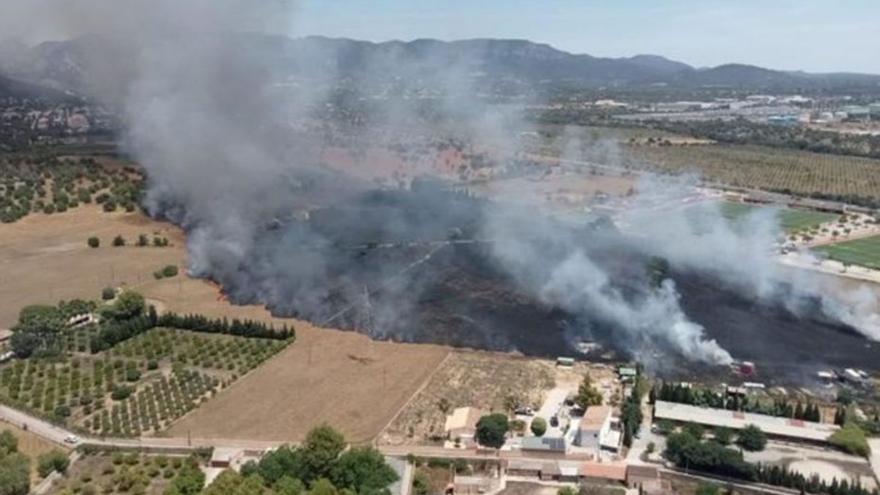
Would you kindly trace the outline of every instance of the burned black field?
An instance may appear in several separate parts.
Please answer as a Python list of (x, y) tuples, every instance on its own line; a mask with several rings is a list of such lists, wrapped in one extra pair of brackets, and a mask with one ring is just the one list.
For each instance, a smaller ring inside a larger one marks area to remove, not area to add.
[[(408, 191), (372, 191), (345, 204), (312, 210), (307, 219), (293, 220), (260, 231), (249, 263), (216, 275), (234, 302), (264, 304), (276, 315), (301, 317), (321, 325), (360, 331), (378, 338), (505, 351), (513, 350), (536, 356), (577, 355), (576, 345), (582, 341), (596, 341), (619, 357), (648, 354), (663, 374), (686, 374), (698, 369), (661, 339), (636, 336), (589, 314), (574, 314), (543, 302), (533, 291), (524, 290), (510, 272), (499, 265), (493, 253), (493, 240), (481, 227), (486, 201), (426, 186)], [(714, 339), (736, 359), (756, 362), (764, 381), (804, 381), (824, 367), (855, 367), (875, 369), (880, 365), (880, 349), (850, 328), (809, 313), (796, 316), (783, 307), (751, 299), (705, 274), (677, 272), (672, 273), (686, 317), (704, 327), (706, 339)], [(628, 248), (616, 231), (589, 227), (572, 234), (593, 260), (601, 264), (621, 294), (637, 294), (646, 287), (646, 256)], [(563, 255), (550, 240), (534, 239), (550, 265)]]

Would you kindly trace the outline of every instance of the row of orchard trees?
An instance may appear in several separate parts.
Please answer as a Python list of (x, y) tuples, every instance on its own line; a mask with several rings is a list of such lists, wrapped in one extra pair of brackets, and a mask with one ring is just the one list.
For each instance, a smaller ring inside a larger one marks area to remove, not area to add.
[(63, 302), (58, 306), (38, 305), (28, 306), (20, 312), (19, 321), (12, 329), (11, 348), (19, 358), (57, 356), (63, 349), (63, 335), (69, 328), (68, 321), (72, 316), (97, 311), (100, 315), (99, 331), (90, 339), (91, 352), (97, 353), (158, 326), (210, 333), (216, 333), (247, 337), (285, 340), (295, 338), (295, 330), (286, 325), (280, 330), (259, 321), (232, 319), (212, 319), (197, 314), (181, 315), (173, 313), (158, 315), (154, 307), (147, 306), (142, 294), (128, 290), (118, 295), (113, 303), (100, 308), (93, 302), (79, 301)]

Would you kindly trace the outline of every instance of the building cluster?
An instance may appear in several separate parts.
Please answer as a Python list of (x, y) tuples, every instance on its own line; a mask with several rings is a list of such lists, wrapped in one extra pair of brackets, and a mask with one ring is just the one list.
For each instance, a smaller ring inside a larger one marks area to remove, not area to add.
[(58, 130), (70, 134), (85, 134), (97, 126), (99, 127), (108, 123), (109, 119), (105, 113), (99, 109), (86, 106), (59, 105), (50, 107), (32, 107), (24, 105), (16, 105), (3, 108), (0, 118), (0, 124), (24, 126), (33, 131), (41, 131)]

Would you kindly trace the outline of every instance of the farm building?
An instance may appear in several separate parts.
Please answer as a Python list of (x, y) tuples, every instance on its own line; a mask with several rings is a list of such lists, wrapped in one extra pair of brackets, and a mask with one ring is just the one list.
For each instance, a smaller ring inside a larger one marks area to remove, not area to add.
[(574, 366), (575, 362), (576, 361), (572, 358), (559, 356), (561, 357), (557, 357), (556, 361), (556, 365), (561, 367), (565, 367), (569, 368)]
[(209, 463), (209, 467), (224, 469), (230, 468), (238, 472), (241, 466), (249, 461), (259, 461), (266, 451), (261, 450), (234, 448), (222, 448), (218, 447), (213, 450)]
[(592, 462), (582, 463), (579, 468), (579, 475), (581, 480), (585, 482), (601, 483), (614, 482), (623, 484), (626, 480), (627, 468), (626, 464), (622, 463), (612, 463)]
[(454, 410), (446, 419), (444, 430), (448, 439), (459, 442), (466, 447), (476, 446), (476, 425), (483, 413), (481, 410), (471, 407), (461, 407)]
[(533, 477), (540, 477), (543, 463), (540, 461), (525, 459), (509, 459), (506, 470), (508, 475), (512, 476)]
[(659, 471), (655, 466), (645, 465), (629, 465), (626, 469), (626, 484), (631, 488), (636, 488), (641, 487), (646, 488), (659, 486), (660, 482)]
[(500, 483), (500, 479), (483, 476), (464, 476), (456, 474), (453, 481), (454, 489), (454, 494), (465, 495), (474, 495), (496, 491)]
[(577, 445), (587, 448), (598, 450), (607, 450), (613, 452), (618, 452), (621, 438), (621, 433), (615, 419), (612, 414), (614, 410), (607, 406), (592, 406), (586, 412), (580, 422), (576, 439)]
[(524, 437), (522, 440), (521, 449), (524, 451), (540, 452), (559, 453), (565, 453), (567, 450), (567, 446), (564, 438), (560, 437)]
[(766, 415), (702, 407), (661, 401), (657, 401), (654, 408), (654, 416), (655, 420), (665, 419), (680, 423), (694, 423), (712, 427), (724, 427), (736, 430), (742, 429), (750, 424), (757, 426), (769, 436), (781, 439), (824, 444), (839, 427), (835, 425), (825, 424)]

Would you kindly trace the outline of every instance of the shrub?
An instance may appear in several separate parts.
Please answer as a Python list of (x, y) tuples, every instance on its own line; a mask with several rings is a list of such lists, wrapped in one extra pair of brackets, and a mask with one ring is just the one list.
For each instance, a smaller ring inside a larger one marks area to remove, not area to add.
[(867, 442), (865, 432), (858, 426), (852, 423), (848, 423), (837, 431), (830, 437), (829, 442), (833, 445), (848, 453), (865, 457), (870, 456), (870, 448)]
[(500, 448), (504, 443), (509, 427), (508, 419), (506, 415), (499, 413), (494, 413), (480, 418), (477, 424), (477, 438), (480, 444), (491, 447)]
[(546, 433), (547, 427), (547, 421), (540, 417), (537, 417), (532, 420), (530, 428), (533, 434), (538, 437), (542, 436)]
[(126, 245), (126, 241), (125, 240), (121, 235), (118, 235), (113, 239), (112, 244), (115, 247), (121, 247)]
[(140, 234), (138, 238), (136, 246), (140, 247), (144, 247), (149, 245), (149, 241), (148, 237), (144, 234)]
[(744, 449), (750, 451), (760, 451), (765, 448), (767, 440), (766, 435), (761, 429), (754, 425), (748, 425), (740, 431), (736, 442)]
[(177, 275), (178, 273), (178, 267), (175, 265), (167, 265), (167, 266), (163, 268), (162, 273), (164, 277), (173, 277)]
[(116, 292), (113, 288), (109, 287), (105, 287), (102, 291), (102, 299), (106, 301), (111, 300), (115, 297), (116, 293)]
[(133, 388), (129, 386), (123, 385), (115, 385), (111, 393), (111, 399), (119, 401), (124, 400), (128, 398), (133, 392)]
[(87, 242), (89, 247), (94, 248), (98, 248), (100, 245), (100, 241), (98, 237), (94, 236), (90, 237), (89, 237)]
[(66, 454), (58, 450), (55, 450), (39, 456), (38, 461), (38, 472), (41, 477), (46, 477), (54, 471), (61, 473), (64, 473), (69, 465), (69, 459)]

